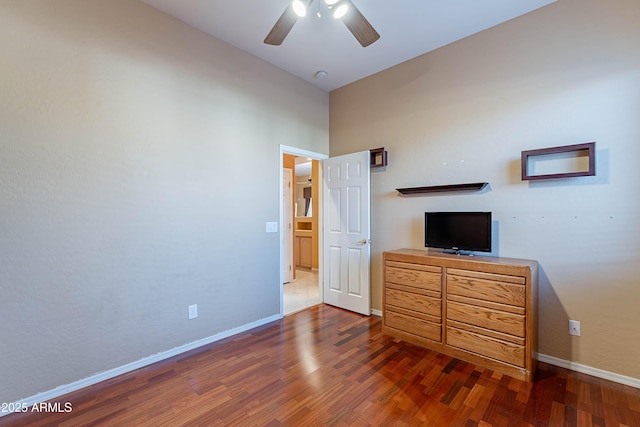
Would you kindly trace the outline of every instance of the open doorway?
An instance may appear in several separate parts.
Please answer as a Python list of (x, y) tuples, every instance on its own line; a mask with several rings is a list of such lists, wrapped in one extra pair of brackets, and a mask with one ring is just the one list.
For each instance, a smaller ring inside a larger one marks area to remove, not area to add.
[[(288, 147), (281, 147), (283, 195), (286, 195), (286, 176), (291, 175), (291, 198), (282, 197), (281, 216), (282, 231), (281, 254), (282, 275), (281, 302), (281, 311), (283, 315), (288, 315), (320, 303), (323, 299), (321, 284), (321, 217), (321, 160), (328, 156)], [(293, 274), (285, 274), (287, 269), (291, 269)], [(292, 232), (286, 232), (290, 226)]]

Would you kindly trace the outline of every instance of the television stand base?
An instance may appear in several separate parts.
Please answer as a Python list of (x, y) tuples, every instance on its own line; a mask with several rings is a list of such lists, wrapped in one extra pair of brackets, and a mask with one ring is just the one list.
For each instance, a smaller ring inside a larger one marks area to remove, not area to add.
[(462, 256), (474, 256), (474, 254), (472, 251), (468, 251), (455, 249), (446, 249), (442, 251), (442, 253), (447, 254), (452, 254)]

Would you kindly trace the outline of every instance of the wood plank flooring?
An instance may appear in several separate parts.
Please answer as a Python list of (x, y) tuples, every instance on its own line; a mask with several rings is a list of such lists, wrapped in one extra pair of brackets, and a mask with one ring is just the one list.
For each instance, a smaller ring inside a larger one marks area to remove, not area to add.
[(640, 390), (541, 363), (534, 382), (530, 384), (382, 335), (380, 318), (362, 316), (325, 305), (318, 305), (264, 326), (56, 399), (62, 406), (69, 401), (73, 409), (68, 413), (36, 413), (14, 414), (0, 418), (0, 426), (135, 426), (459, 426), (463, 427), (482, 426), (640, 426)]

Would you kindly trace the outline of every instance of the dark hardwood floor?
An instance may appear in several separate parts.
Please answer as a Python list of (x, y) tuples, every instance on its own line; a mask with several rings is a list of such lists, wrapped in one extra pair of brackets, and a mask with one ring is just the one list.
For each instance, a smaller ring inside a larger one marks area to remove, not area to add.
[(0, 418), (0, 426), (76, 426), (80, 425), (151, 426), (320, 426), (485, 426), (640, 426), (640, 390), (541, 363), (534, 382), (530, 384), (381, 335), (381, 318), (361, 316), (325, 305), (319, 305), (281, 320), (73, 393), (56, 400), (62, 410), (69, 401), (73, 410), (68, 413), (35, 413), (13, 414)]

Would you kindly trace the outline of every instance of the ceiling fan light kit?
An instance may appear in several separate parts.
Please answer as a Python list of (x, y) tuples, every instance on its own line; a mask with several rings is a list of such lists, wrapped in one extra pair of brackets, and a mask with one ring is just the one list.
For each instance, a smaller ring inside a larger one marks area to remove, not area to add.
[(333, 12), (333, 16), (335, 19), (339, 19), (345, 16), (349, 9), (349, 4), (345, 1), (340, 1), (335, 7), (335, 11)]
[(302, 17), (306, 16), (306, 5), (300, 0), (293, 0), (292, 5), (291, 5), (293, 10), (297, 16)]
[[(367, 47), (381, 37), (373, 27), (356, 7), (351, 0), (324, 0), (327, 6), (332, 12), (333, 17), (341, 20), (361, 45), (363, 47)], [(281, 45), (299, 18), (306, 16), (308, 7), (313, 3), (313, 0), (293, 0), (287, 7), (264, 40), (264, 44), (275, 45)], [(322, 17), (319, 9), (315, 16)]]

